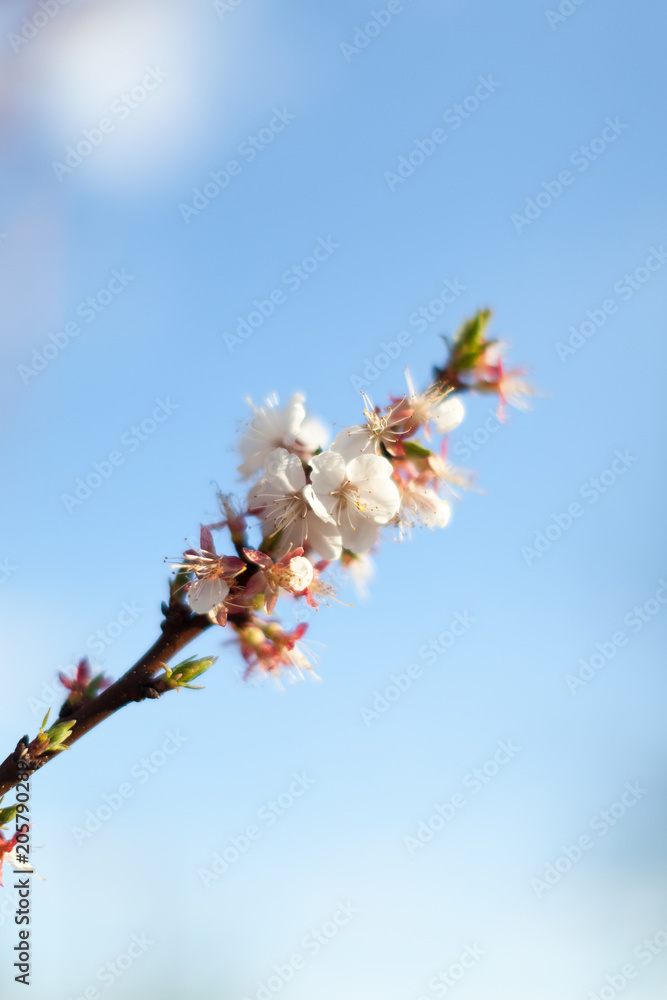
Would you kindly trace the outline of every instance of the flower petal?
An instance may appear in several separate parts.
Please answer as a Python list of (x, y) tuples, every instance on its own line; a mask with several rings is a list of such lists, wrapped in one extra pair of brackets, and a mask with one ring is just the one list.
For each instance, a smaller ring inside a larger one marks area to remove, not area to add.
[(385, 458), (374, 454), (372, 455), (364, 455), (351, 460), (348, 464), (346, 472), (347, 478), (353, 483), (357, 483), (362, 480), (366, 479), (387, 478), (391, 476), (393, 472), (393, 468), (391, 462)]
[(239, 451), (244, 460), (238, 471), (244, 476), (248, 477), (258, 472), (265, 463), (270, 452), (278, 447), (292, 445), (305, 417), (304, 397), (300, 394), (294, 394), (283, 409), (279, 409), (276, 396), (267, 400), (264, 407), (253, 407), (253, 417), (239, 443)]
[(369, 551), (377, 539), (379, 528), (379, 524), (352, 507), (349, 509), (349, 516), (341, 525), (341, 533), (344, 547), (354, 553), (363, 553)]
[(312, 470), (311, 479), (313, 490), (328, 512), (331, 513), (335, 503), (335, 499), (332, 495), (340, 486), (345, 477), (345, 470), (346, 464), (344, 459), (339, 453), (328, 450), (312, 458), (310, 464)]
[(307, 484), (302, 491), (302, 495), (316, 515), (321, 519), (330, 523), (335, 523), (333, 518), (317, 496), (311, 483)]
[(429, 414), (429, 418), (433, 423), (438, 433), (443, 434), (449, 433), (460, 425), (464, 418), (465, 414), (465, 409), (458, 395), (449, 395), (443, 400), (435, 405), (431, 410)]
[(324, 449), (327, 445), (329, 438), (329, 432), (323, 423), (316, 418), (307, 415), (298, 430), (295, 443), (304, 450), (311, 453), (319, 449)]
[(207, 526), (201, 525), (200, 532), (200, 549), (204, 551), (214, 553), (216, 552), (212, 534), (210, 530)]
[(254, 597), (263, 592), (266, 586), (266, 578), (263, 571), (257, 571), (244, 588), (242, 595), (244, 599), (249, 599)]
[(236, 576), (247, 568), (243, 560), (236, 556), (222, 556), (220, 559), (220, 566), (224, 575), (227, 576)]
[(339, 433), (332, 443), (331, 450), (340, 454), (348, 461), (358, 457), (363, 454), (368, 453), (374, 453), (374, 442), (372, 437), (369, 433), (367, 425), (365, 426), (353, 426), (346, 428)]
[(229, 593), (229, 585), (221, 578), (209, 578), (198, 580), (189, 585), (187, 594), (190, 607), (198, 614), (206, 614), (222, 603)]
[(242, 551), (249, 561), (263, 568), (268, 568), (274, 563), (271, 557), (265, 553), (255, 549), (244, 547)]
[(314, 550), (324, 559), (328, 561), (336, 560), (340, 557), (342, 550), (342, 540), (337, 526), (333, 520), (325, 521), (313, 514), (309, 514), (306, 521), (307, 540)]
[(379, 524), (386, 524), (396, 515), (400, 506), (400, 495), (397, 487), (393, 480), (384, 478), (377, 478), (371, 481), (371, 485), (366, 485), (363, 481), (357, 484), (361, 500), (365, 502), (365, 516)]
[(306, 416), (305, 401), (305, 396), (301, 393), (294, 393), (287, 402), (284, 409), (281, 422), (284, 437), (291, 445), (297, 435)]

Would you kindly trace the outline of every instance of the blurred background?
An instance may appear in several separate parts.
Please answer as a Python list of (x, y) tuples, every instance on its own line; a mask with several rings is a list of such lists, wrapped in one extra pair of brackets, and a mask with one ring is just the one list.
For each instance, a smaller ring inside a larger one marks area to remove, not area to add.
[[(528, 368), (542, 395), (501, 427), (491, 397), (467, 399), (467, 417), (450, 442), (451, 460), (476, 472), (478, 490), (462, 495), (446, 531), (383, 544), (366, 602), (342, 583), (342, 600), (310, 618), (322, 677), (285, 687), (243, 682), (241, 657), (222, 631), (206, 633), (191, 651), (220, 655), (201, 692), (187, 691), (122, 711), (33, 779), (31, 805), (38, 882), (32, 889), (32, 985), (40, 998), (172, 998), (404, 1000), (450, 995), (497, 1000), (663, 998), (667, 967), (665, 717), (664, 375), (667, 214), (665, 207), (664, 6), (656, 2), (413, 0), (311, 4), (254, 0), (151, 0), (4, 2), (0, 16), (2, 181), (0, 199), (2, 529), (0, 536), (4, 757), (58, 699), (52, 681), (84, 655), (115, 678), (156, 639), (171, 558), (196, 541), (199, 522), (217, 518), (216, 488), (237, 489), (235, 442), (251, 397), (301, 390), (332, 432), (360, 419), (359, 378), (377, 403), (403, 390), (405, 366), (422, 385), (444, 354), (440, 339), (481, 306), (495, 310), (491, 333), (511, 344), (510, 361)], [(1, 996), (23, 996), (12, 970), (16, 899), (8, 872), (0, 902)], [(247, 318), (278, 289), (283, 299), (262, 322)]]

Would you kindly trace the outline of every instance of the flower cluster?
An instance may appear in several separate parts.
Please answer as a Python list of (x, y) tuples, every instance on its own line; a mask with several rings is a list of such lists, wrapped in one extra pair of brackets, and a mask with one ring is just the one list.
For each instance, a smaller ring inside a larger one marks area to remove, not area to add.
[[(201, 529), (200, 548), (186, 550), (182, 561), (172, 566), (184, 575), (188, 603), (193, 611), (220, 625), (231, 622), (249, 671), (277, 674), (284, 669), (300, 674), (313, 666), (313, 656), (303, 649), (304, 623), (289, 631), (271, 616), (281, 595), (317, 607), (320, 600), (333, 595), (333, 586), (321, 576), (332, 562), (363, 574), (382, 531), (388, 529), (401, 539), (416, 526), (445, 527), (450, 520), (451, 506), (444, 493), (469, 484), (469, 477), (446, 461), (446, 438), (464, 419), (463, 393), (473, 391), (497, 393), (502, 404), (523, 405), (523, 397), (532, 391), (516, 371), (503, 370), (501, 342), (486, 339), (485, 329), (491, 314), (483, 311), (465, 323), (450, 344), (445, 366), (435, 369), (433, 383), (420, 393), (406, 371), (406, 391), (379, 408), (363, 393), (363, 420), (340, 431), (328, 447), (325, 428), (306, 412), (304, 396), (296, 394), (281, 408), (275, 396), (253, 410), (240, 442), (240, 475), (251, 482), (244, 505), (221, 496), (225, 521)], [(210, 528), (228, 527), (237, 555), (219, 556), (215, 549)], [(255, 519), (262, 534), (257, 548), (248, 546), (248, 519)], [(439, 447), (432, 439), (442, 437)]]
[(240, 558), (233, 556), (218, 556), (210, 529), (202, 525), (200, 535), (200, 548), (186, 550), (183, 556), (183, 562), (171, 565), (173, 569), (194, 575), (195, 579), (187, 585), (188, 601), (192, 610), (199, 614), (207, 614), (219, 625), (224, 626), (227, 620), (228, 608), (238, 590), (233, 580), (246, 570), (246, 563)]
[(481, 310), (470, 320), (465, 322), (451, 343), (443, 337), (449, 349), (448, 361), (442, 369), (434, 368), (434, 375), (439, 385), (450, 385), (459, 390), (472, 390), (482, 393), (496, 393), (499, 398), (498, 417), (504, 421), (507, 404), (520, 409), (528, 409), (527, 397), (535, 395), (534, 389), (523, 377), (526, 373), (525, 369), (519, 368), (505, 369), (503, 356), (507, 345), (501, 340), (487, 340), (486, 329), (491, 318), (491, 310)]

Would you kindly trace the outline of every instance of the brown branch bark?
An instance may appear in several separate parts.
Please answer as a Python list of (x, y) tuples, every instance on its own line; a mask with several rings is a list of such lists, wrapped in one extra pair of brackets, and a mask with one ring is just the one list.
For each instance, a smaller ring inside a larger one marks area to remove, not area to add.
[[(149, 650), (122, 676), (112, 685), (91, 701), (81, 706), (65, 719), (75, 721), (74, 729), (65, 741), (68, 747), (121, 708), (131, 703), (161, 696), (159, 691), (150, 683), (162, 665), (168, 661), (196, 637), (211, 627), (212, 623), (207, 616), (192, 614), (183, 604), (165, 608), (165, 619), (162, 625), (162, 634)], [(0, 797), (42, 767), (50, 760), (58, 756), (58, 752), (46, 753), (36, 757), (32, 756), (28, 749), (28, 738), (24, 737), (19, 742), (15, 750), (0, 765)], [(24, 764), (19, 770), (18, 762), (22, 757)]]
[[(170, 586), (170, 602), (161, 604), (164, 617), (161, 627), (162, 634), (149, 650), (113, 684), (90, 701), (69, 712), (60, 711), (60, 719), (75, 722), (70, 735), (63, 741), (68, 747), (121, 708), (133, 702), (158, 698), (167, 691), (159, 678), (153, 683), (156, 674), (165, 664), (194, 639), (213, 625), (209, 616), (194, 614), (183, 599), (183, 582), (179, 586), (178, 577)], [(29, 736), (20, 739), (15, 749), (0, 765), (0, 798), (20, 781), (24, 781), (61, 752), (47, 752), (37, 755), (32, 754), (29, 748)], [(249, 612), (242, 607), (228, 615), (228, 624), (241, 629), (249, 620)], [(244, 573), (238, 580), (241, 587), (258, 570), (256, 565), (247, 563)], [(239, 556), (245, 559), (242, 550), (246, 542), (244, 535), (233, 540)]]

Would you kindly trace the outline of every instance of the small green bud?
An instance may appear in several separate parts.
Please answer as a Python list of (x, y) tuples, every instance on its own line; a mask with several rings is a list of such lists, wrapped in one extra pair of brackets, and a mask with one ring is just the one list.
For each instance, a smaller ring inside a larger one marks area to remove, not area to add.
[(494, 342), (485, 340), (485, 330), (491, 318), (491, 310), (481, 310), (470, 319), (464, 322), (454, 337), (451, 349), (451, 357), (449, 363), (449, 367), (462, 371), (473, 369), (477, 365), (488, 346)]
[(64, 740), (70, 736), (75, 724), (75, 720), (58, 722), (45, 731), (44, 735), (47, 739), (48, 743), (46, 749), (50, 752), (60, 752), (69, 748), (64, 744)]
[(241, 634), (243, 641), (253, 648), (259, 648), (265, 641), (266, 637), (264, 631), (257, 626), (248, 626), (242, 630)]
[(0, 828), (4, 827), (16, 817), (18, 810), (18, 805), (16, 804), (10, 807), (0, 808)]
[(402, 443), (407, 457), (414, 458), (426, 458), (433, 454), (432, 451), (416, 441), (406, 441)]
[(188, 687), (194, 689), (201, 689), (201, 686), (192, 685), (190, 682), (197, 678), (211, 667), (216, 661), (218, 657), (207, 657), (201, 658), (191, 657), (172, 669), (165, 666), (165, 675), (164, 679), (167, 687), (172, 688)]

